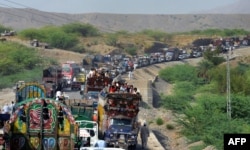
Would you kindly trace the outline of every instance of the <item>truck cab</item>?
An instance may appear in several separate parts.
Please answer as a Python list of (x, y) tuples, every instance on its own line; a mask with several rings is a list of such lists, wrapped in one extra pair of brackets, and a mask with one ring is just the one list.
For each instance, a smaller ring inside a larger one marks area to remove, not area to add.
[(112, 145), (115, 147), (124, 147), (122, 148), (129, 147), (136, 147), (137, 143), (137, 137), (139, 129), (135, 127), (136, 120), (132, 119), (133, 118), (120, 117), (116, 117), (111, 119), (110, 119), (108, 128), (105, 132), (104, 136), (104, 140), (111, 145)]

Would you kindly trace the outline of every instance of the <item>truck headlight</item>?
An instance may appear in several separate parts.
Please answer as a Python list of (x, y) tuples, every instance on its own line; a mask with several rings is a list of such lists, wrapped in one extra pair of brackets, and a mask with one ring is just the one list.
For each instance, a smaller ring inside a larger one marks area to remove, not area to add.
[(131, 135), (130, 137), (131, 139), (135, 139), (136, 137), (136, 135)]

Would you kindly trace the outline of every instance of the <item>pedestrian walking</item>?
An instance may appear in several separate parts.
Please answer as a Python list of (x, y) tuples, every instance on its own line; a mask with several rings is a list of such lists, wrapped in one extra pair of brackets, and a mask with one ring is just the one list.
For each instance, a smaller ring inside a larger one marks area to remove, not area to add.
[(142, 149), (147, 149), (147, 143), (149, 135), (149, 130), (145, 122), (141, 128), (140, 133), (142, 145)]
[(129, 80), (133, 79), (133, 72), (131, 71), (130, 70), (128, 74)]

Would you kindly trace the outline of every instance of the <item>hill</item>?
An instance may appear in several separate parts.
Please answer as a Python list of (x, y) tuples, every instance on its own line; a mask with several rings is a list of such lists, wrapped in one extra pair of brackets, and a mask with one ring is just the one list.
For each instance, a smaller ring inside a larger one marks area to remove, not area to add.
[(54, 25), (58, 26), (69, 23), (73, 22), (77, 22), (88, 23), (93, 25), (102, 31), (108, 32), (112, 32), (119, 31), (123, 30), (131, 32), (137, 32), (141, 31), (145, 29), (149, 29), (163, 31), (169, 33), (182, 32), (186, 32), (194, 30), (201, 30), (214, 28), (221, 29), (232, 29), (239, 28), (247, 30), (250, 30), (250, 24), (248, 20), (250, 20), (250, 14), (192, 14), (166, 15), (134, 14), (104, 14), (100, 13), (80, 14), (71, 14), (57, 13), (45, 12), (33, 9), (6, 8), (1, 7), (0, 16), (0, 21), (3, 26), (11, 27), (16, 30), (21, 30), (29, 28), (38, 28), (49, 25)]

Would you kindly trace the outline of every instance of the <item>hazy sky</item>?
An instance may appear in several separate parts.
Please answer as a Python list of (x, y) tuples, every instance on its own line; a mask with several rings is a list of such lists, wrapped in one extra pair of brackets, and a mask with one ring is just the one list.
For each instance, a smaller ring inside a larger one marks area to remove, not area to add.
[(199, 12), (216, 8), (222, 6), (226, 6), (238, 1), (239, 0), (0, 0), (0, 7), (15, 8), (24, 8), (26, 7), (41, 10), (41, 11), (54, 12), (70, 13), (74, 14), (81, 13), (107, 13), (130, 14), (185, 14)]

